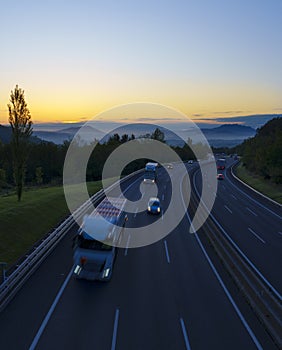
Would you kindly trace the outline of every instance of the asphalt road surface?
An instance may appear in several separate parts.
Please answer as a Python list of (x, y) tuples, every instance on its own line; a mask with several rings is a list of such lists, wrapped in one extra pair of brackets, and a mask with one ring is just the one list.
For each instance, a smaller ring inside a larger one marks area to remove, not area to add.
[[(93, 349), (104, 350), (198, 349), (277, 349), (268, 334), (259, 322), (219, 262), (213, 262), (203, 245), (201, 235), (189, 234), (190, 220), (188, 212), (174, 230), (170, 234), (154, 244), (141, 248), (119, 249), (111, 281), (107, 283), (76, 280), (72, 275), (72, 239), (77, 231), (76, 226), (71, 230), (39, 268), (0, 315), (1, 349)], [(230, 232), (262, 272), (277, 289), (281, 287), (278, 274), (275, 270), (281, 238), (277, 224), (278, 216), (271, 215), (266, 209), (256, 207), (252, 201), (249, 202), (239, 190), (232, 184), (229, 178), (220, 183), (216, 202), (213, 212), (226, 231)], [(162, 170), (158, 179), (158, 194), (165, 212), (170, 200), (170, 182), (167, 172)], [(162, 226), (162, 215), (156, 216), (148, 215), (145, 211), (141, 213), (133, 213), (129, 215), (128, 226), (137, 227), (143, 226), (157, 220)], [(140, 191), (141, 177), (139, 181), (125, 183), (126, 195), (130, 200), (139, 199), (141, 195)], [(179, 166), (176, 165), (168, 172), (181, 183), (185, 177)], [(265, 243), (256, 237), (248, 228), (252, 229)], [(269, 221), (265, 223), (259, 222), (263, 216)], [(192, 170), (197, 164), (186, 166)], [(195, 179), (196, 186), (200, 186), (197, 182), (200, 175)], [(182, 203), (181, 194), (178, 203)], [(146, 190), (150, 192), (150, 184)], [(232, 221), (232, 213), (236, 218)]]

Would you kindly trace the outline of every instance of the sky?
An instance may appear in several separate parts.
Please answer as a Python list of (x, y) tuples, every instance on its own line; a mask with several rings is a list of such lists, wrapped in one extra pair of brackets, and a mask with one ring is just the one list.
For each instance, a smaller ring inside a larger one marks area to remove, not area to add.
[(117, 105), (138, 102), (160, 103), (176, 109), (193, 119), (227, 117), (254, 114), (282, 113), (282, 0), (276, 0), (116, 0), (66, 0), (33, 1), (21, 0), (8, 1), (0, 0), (0, 124), (8, 123), (7, 105), (11, 91), (17, 84), (23, 89), (34, 122), (79, 122), (89, 120), (99, 113)]

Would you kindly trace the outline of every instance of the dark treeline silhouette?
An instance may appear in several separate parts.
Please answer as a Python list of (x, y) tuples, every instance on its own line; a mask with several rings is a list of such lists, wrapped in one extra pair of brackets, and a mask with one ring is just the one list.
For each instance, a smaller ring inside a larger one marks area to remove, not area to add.
[(271, 120), (257, 130), (255, 137), (246, 140), (240, 145), (232, 149), (232, 151), (241, 155), (243, 164), (248, 170), (269, 180), (278, 184), (282, 184), (282, 117), (278, 117)]
[[(71, 141), (66, 141), (60, 145), (45, 141), (37, 142), (30, 142), (29, 157), (27, 160), (25, 177), (26, 179), (26, 184), (30, 186), (51, 185), (62, 184), (63, 178), (63, 169), (66, 153)], [(135, 135), (129, 135), (125, 134), (120, 136), (114, 133), (106, 142), (96, 144), (88, 162), (87, 173), (87, 181), (95, 181), (101, 179), (103, 167), (110, 154), (118, 147), (124, 143), (135, 139)], [(12, 189), (14, 186), (13, 169), (11, 159), (12, 149), (9, 143), (5, 144), (0, 142), (0, 188)], [(127, 165), (123, 170), (122, 175), (125, 175), (144, 167), (147, 161), (153, 161), (153, 159), (137, 159)], [(190, 140), (184, 147), (172, 147), (182, 160), (195, 159), (194, 155), (188, 144), (192, 141)], [(162, 132), (156, 129), (150, 136), (151, 139), (155, 139), (164, 143), (164, 136)], [(79, 147), (94, 147), (89, 143), (88, 145), (79, 145)], [(201, 148), (201, 145), (194, 145), (192, 146)], [(203, 155), (205, 151), (205, 147), (203, 145)]]
[[(26, 163), (25, 182), (29, 185), (56, 183), (61, 183), (63, 171), (64, 160), (69, 143), (70, 142), (66, 142), (62, 145), (58, 145), (48, 142), (41, 142), (39, 143), (30, 143), (29, 148), (29, 156)], [(12, 151), (11, 144), (0, 144), (0, 168), (2, 171), (2, 179), (0, 176), (0, 187), (10, 187), (14, 184), (13, 169), (13, 165), (11, 161), (11, 157)], [(39, 175), (41, 167), (41, 178)]]

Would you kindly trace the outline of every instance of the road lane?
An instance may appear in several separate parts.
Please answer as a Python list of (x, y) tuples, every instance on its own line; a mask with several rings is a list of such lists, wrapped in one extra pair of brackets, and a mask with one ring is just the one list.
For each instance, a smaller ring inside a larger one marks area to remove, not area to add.
[[(95, 348), (100, 350), (107, 349), (152, 349), (187, 349), (189, 345), (193, 349), (235, 349), (242, 348), (255, 349), (256, 347), (224, 292), (200, 248), (195, 236), (189, 233), (189, 223), (185, 216), (175, 230), (163, 240), (146, 247), (131, 249), (119, 249), (112, 280), (108, 283), (100, 283), (70, 279), (38, 343), (38, 349), (84, 349)], [(54, 253), (40, 267), (0, 317), (0, 329), (6, 333), (1, 339), (4, 348), (17, 349), (28, 349), (57, 294), (53, 292), (46, 298), (50, 290), (59, 290), (72, 263), (70, 235), (63, 245), (58, 247)], [(128, 225), (142, 225), (162, 218), (155, 216), (150, 216), (145, 212), (129, 216)], [(139, 184), (135, 183), (128, 192), (128, 197), (135, 198), (140, 197)], [(164, 208), (169, 202), (169, 180), (165, 191), (162, 183), (159, 195), (164, 194)], [(55, 272), (63, 274), (55, 289), (51, 280), (56, 276)], [(263, 343), (269, 344), (268, 336), (260, 330), (259, 336)], [(24, 321), (30, 317), (30, 313), (37, 316), (33, 323)], [(176, 165), (173, 170), (176, 177), (181, 178)], [(170, 264), (168, 262), (164, 240), (168, 248)], [(24, 325), (19, 330), (15, 324)], [(45, 304), (44, 308), (39, 307), (41, 302)], [(9, 315), (8, 325), (5, 318)], [(49, 282), (44, 284), (44, 278)], [(62, 264), (64, 269), (59, 269)]]
[[(278, 292), (281, 295), (282, 287), (281, 273), (279, 268), (281, 261), (282, 239), (277, 233), (281, 227), (282, 220), (278, 218), (277, 207), (273, 208), (275, 215), (270, 214), (270, 207), (267, 211), (262, 206), (257, 206), (255, 202), (251, 200), (241, 192), (236, 191), (236, 187), (232, 186), (227, 180), (219, 181), (217, 194), (215, 203), (211, 212), (221, 226), (242, 251), (257, 268), (261, 273)], [(193, 184), (194, 183), (197, 189), (201, 188), (201, 177), (199, 172), (195, 173)], [(222, 184), (225, 181), (225, 189), (223, 189)], [(222, 208), (226, 209), (225, 213)], [(253, 232), (257, 233), (254, 236)]]

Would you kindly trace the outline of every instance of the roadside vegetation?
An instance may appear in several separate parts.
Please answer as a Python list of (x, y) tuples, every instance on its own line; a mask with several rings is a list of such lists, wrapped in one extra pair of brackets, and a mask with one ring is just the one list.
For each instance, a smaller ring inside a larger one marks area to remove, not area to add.
[[(1, 225), (0, 236), (0, 261), (8, 263), (8, 268), (29, 250), (32, 246), (35, 243), (54, 228), (70, 213), (66, 203), (64, 195), (64, 191), (62, 186), (55, 186), (45, 188), (29, 189), (23, 193), (24, 197), (23, 201), (18, 202), (16, 193), (6, 196), (0, 196), (0, 221)], [(88, 183), (88, 189), (90, 196), (102, 188), (101, 181)]]
[(271, 120), (262, 127), (258, 129), (255, 137), (245, 140), (242, 144), (232, 149), (232, 153), (237, 153), (241, 155), (241, 162), (236, 171), (237, 176), (252, 187), (280, 203), (282, 203), (282, 118), (278, 117)]
[(247, 139), (240, 145), (236, 147), (236, 153), (242, 155), (242, 162), (248, 171), (266, 180), (266, 182), (270, 182), (278, 184), (282, 184), (282, 116), (271, 120), (262, 127), (258, 129), (255, 137)]
[(265, 178), (261, 176), (252, 173), (241, 163), (235, 170), (235, 174), (244, 182), (258, 191), (265, 195), (281, 204), (282, 204), (282, 184), (276, 184), (272, 182), (265, 180)]

